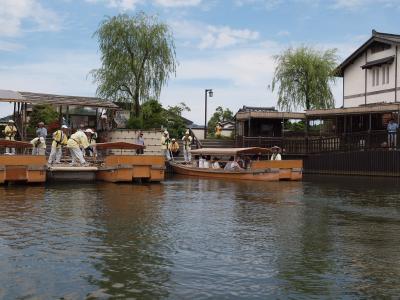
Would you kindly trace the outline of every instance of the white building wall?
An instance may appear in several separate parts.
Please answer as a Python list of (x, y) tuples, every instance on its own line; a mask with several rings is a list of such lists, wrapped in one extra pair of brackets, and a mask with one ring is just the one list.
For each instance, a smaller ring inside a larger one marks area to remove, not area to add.
[[(344, 70), (344, 97), (359, 95), (357, 97), (346, 99), (344, 99), (344, 107), (354, 107), (365, 104), (365, 71), (360, 67), (366, 63), (365, 58), (365, 53), (363, 53), (350, 65)], [(395, 92), (387, 92), (370, 95), (368, 93), (386, 90), (387, 89), (395, 89), (395, 74), (396, 66), (394, 61), (389, 67), (389, 84), (382, 83), (383, 77), (383, 72), (382, 67), (375, 67), (375, 70), (379, 71), (379, 84), (374, 86), (373, 85), (373, 69), (367, 69), (367, 96), (366, 102), (367, 104), (381, 102), (395, 102)], [(372, 54), (370, 48), (367, 52), (367, 62), (376, 60), (395, 55), (397, 49), (393, 46), (389, 49)], [(400, 87), (400, 79), (398, 75), (397, 81), (398, 81), (397, 87)], [(400, 70), (400, 60), (398, 60), (398, 73)], [(397, 99), (399, 100), (399, 90)]]
[[(361, 54), (361, 56), (357, 58), (354, 62), (347, 67), (344, 72), (344, 97), (364, 93), (365, 89), (365, 75), (364, 70), (361, 69), (361, 66), (365, 64), (365, 56)], [(344, 99), (344, 103), (346, 107), (351, 106), (352, 99)]]

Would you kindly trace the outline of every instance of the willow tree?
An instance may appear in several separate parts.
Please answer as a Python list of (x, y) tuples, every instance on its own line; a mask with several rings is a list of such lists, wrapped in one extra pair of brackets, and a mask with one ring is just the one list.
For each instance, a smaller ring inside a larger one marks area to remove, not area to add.
[(272, 88), (273, 92), (278, 86), (278, 106), (282, 109), (289, 110), (301, 108), (310, 109), (321, 109), (334, 107), (334, 100), (331, 89), (331, 84), (335, 82), (335, 70), (338, 58), (336, 54), (336, 49), (331, 49), (323, 52), (307, 47), (301, 47), (297, 49), (289, 48), (280, 55), (276, 56), (277, 65), (272, 83)]
[(150, 98), (159, 98), (162, 87), (166, 84), (171, 74), (175, 74), (176, 68), (176, 59), (175, 46), (172, 34), (168, 26), (153, 16), (148, 16), (143, 13), (139, 13), (132, 17), (124, 14), (105, 19), (94, 34), (98, 39), (101, 56), (101, 68), (91, 71), (94, 81), (98, 83), (97, 95), (114, 101), (131, 102), (131, 115), (139, 116), (141, 103)]

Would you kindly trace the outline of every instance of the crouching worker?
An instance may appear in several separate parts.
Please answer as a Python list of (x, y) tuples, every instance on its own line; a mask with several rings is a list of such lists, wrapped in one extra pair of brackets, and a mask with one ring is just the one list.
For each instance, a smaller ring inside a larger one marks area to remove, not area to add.
[(62, 147), (67, 145), (68, 137), (67, 139), (67, 134), (68, 128), (66, 125), (62, 125), (61, 129), (58, 130), (53, 133), (53, 138), (50, 155), (48, 160), (48, 164), (54, 164), (52, 163), (60, 164), (61, 162), (62, 151)]
[(37, 137), (30, 141), (30, 142), (33, 146), (32, 153), (32, 155), (45, 155), (46, 145), (44, 137)]
[(81, 148), (85, 149), (89, 147), (90, 147), (88, 140), (88, 139), (91, 135), (92, 130), (86, 128), (85, 132), (79, 130), (70, 136), (67, 143), (67, 148), (69, 148), (72, 160), (70, 164), (71, 166), (75, 165), (77, 160), (83, 166), (88, 166), (88, 165), (83, 156), (83, 152), (82, 152)]

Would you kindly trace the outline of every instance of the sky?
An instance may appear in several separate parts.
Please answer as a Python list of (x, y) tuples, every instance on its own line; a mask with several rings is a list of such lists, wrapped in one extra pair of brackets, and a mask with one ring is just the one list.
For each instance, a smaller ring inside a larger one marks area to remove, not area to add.
[[(174, 105), (184, 101), (192, 110), (183, 115), (198, 124), (204, 124), (204, 89), (213, 89), (215, 95), (208, 100), (209, 117), (218, 105), (236, 112), (244, 105), (265, 107), (276, 106), (276, 94), (270, 88), (275, 66), (274, 57), (288, 47), (309, 46), (322, 50), (337, 48), (340, 61), (344, 59), (369, 38), (372, 30), (400, 34), (399, 24), (400, 0), (104, 0), (0, 0), (0, 89), (82, 96), (95, 96), (96, 86), (88, 73), (93, 69), (99, 68), (101, 64), (97, 41), (93, 36), (101, 21), (107, 17), (123, 13), (133, 15), (139, 12), (158, 16), (159, 20), (168, 24), (174, 36), (178, 63), (176, 75), (172, 76), (161, 92), (160, 100), (164, 106)], [(341, 79), (332, 86), (337, 106), (341, 106)], [(11, 104), (0, 104), (0, 117), (9, 114), (12, 109)]]

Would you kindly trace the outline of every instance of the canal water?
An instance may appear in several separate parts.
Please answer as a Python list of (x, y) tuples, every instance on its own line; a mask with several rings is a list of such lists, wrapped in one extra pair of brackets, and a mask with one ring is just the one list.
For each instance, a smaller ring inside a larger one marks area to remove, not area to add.
[(400, 296), (400, 207), (399, 182), (383, 178), (323, 177), (307, 177), (303, 182), (280, 182), (276, 183), (238, 182), (173, 177), (161, 184), (140, 185), (99, 183), (93, 184), (60, 184), (44, 186), (16, 186), (0, 187), (0, 299), (112, 299), (281, 299), (344, 298), (348, 299), (394, 297)]

